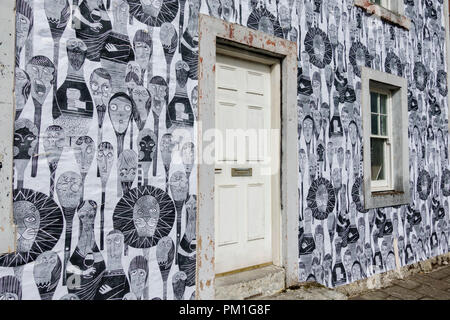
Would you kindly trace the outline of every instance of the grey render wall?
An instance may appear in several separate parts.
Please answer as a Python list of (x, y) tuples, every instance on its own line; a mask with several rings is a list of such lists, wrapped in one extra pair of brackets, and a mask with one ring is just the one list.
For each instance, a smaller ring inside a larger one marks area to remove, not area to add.
[[(0, 294), (25, 299), (187, 299), (195, 297), (195, 252), (196, 168), (191, 166), (196, 143), (198, 13), (201, 12), (298, 42), (299, 54), (298, 93), (300, 177), (298, 184), (300, 203), (299, 257), (300, 281), (315, 280), (328, 286), (336, 286), (394, 268), (393, 241), (398, 237), (401, 265), (407, 264), (448, 251), (450, 176), (447, 147), (448, 142), (444, 15), (442, 1), (406, 1), (406, 13), (414, 22), (410, 31), (398, 28), (366, 14), (351, 1), (269, 0), (251, 1), (215, 0), (161, 1), (161, 7), (152, 8), (146, 1), (131, 0), (89, 1), (17, 0), (18, 24), (16, 52), (16, 73), (21, 75), (16, 84), (17, 116), (15, 138), (14, 216), (20, 229), (17, 252), (0, 256)], [(409, 104), (410, 168), (413, 203), (409, 206), (366, 211), (363, 206), (360, 88), (360, 69), (361, 65), (407, 77), (409, 85)], [(105, 80), (111, 89), (102, 91), (90, 79)], [(148, 206), (157, 215), (140, 217), (139, 208)], [(110, 104), (111, 94), (119, 92), (121, 98)], [(104, 284), (115, 285), (115, 291), (101, 289)], [(39, 81), (39, 69), (45, 69), (46, 76)], [(141, 218), (150, 223), (143, 227)], [(50, 82), (56, 74), (55, 86)], [(97, 176), (97, 161), (101, 170)]]

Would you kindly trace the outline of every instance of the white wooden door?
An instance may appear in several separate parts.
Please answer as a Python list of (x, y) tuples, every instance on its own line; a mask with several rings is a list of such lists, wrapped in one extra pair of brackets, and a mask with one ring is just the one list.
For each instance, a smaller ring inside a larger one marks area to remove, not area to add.
[[(269, 66), (223, 55), (217, 55), (216, 72), (216, 98), (215, 113), (216, 129), (222, 134), (223, 140), (216, 133), (215, 214), (215, 270), (217, 275), (250, 267), (273, 262), (272, 247), (272, 176), (265, 173), (266, 161), (273, 151), (269, 141), (264, 144), (263, 130), (271, 130), (271, 71)], [(228, 130), (247, 130), (255, 129), (259, 139), (253, 141), (250, 135), (242, 139), (242, 134), (235, 137), (226, 136)], [(237, 169), (237, 176), (233, 176), (232, 171)]]

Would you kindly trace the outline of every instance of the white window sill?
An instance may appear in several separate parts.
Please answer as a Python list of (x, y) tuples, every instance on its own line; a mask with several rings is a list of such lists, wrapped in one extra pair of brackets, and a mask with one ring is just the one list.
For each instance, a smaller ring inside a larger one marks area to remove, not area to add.
[(354, 5), (361, 8), (367, 12), (376, 16), (383, 20), (403, 28), (410, 30), (411, 26), (411, 20), (407, 17), (403, 15), (385, 8), (377, 4), (373, 3), (368, 0), (354, 0)]

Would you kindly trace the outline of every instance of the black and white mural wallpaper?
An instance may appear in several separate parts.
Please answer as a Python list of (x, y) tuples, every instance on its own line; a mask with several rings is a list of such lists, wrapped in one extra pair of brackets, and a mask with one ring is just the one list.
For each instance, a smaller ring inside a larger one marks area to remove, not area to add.
[[(298, 57), (299, 233), (299, 281), (318, 281), (331, 288), (395, 268), (394, 239), (398, 239), (400, 264), (405, 265), (448, 252), (450, 224), (449, 212), (450, 178), (448, 155), (447, 77), (443, 1), (404, 0), (407, 15), (412, 19), (412, 29), (406, 31), (367, 14), (349, 0), (17, 0), (16, 73), (16, 116), (14, 140), (14, 219), (17, 226), (17, 252), (0, 256), (0, 298), (5, 299), (192, 299), (195, 295), (196, 212), (197, 190), (195, 159), (198, 93), (197, 89), (198, 21), (199, 12), (298, 42)], [(406, 77), (408, 81), (411, 205), (365, 211), (362, 188), (361, 65)]]

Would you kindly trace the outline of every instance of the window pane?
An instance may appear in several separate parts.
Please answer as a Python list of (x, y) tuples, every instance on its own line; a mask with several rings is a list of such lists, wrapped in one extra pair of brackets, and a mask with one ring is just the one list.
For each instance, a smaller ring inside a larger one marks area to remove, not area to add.
[(381, 130), (381, 134), (379, 135), (387, 136), (388, 134), (388, 133), (387, 116), (383, 116), (382, 114), (380, 121)]
[(372, 127), (371, 131), (373, 135), (379, 135), (378, 122), (378, 120), (379, 116), (375, 114), (372, 114), (371, 117), (372, 118), (371, 123), (372, 123), (371, 126)]
[(380, 113), (385, 114), (387, 114), (387, 96), (385, 95), (380, 95)]
[(386, 176), (385, 169), (386, 165), (384, 162), (385, 157), (384, 152), (385, 148), (384, 147), (386, 141), (385, 139), (371, 138), (371, 171), (372, 181), (379, 181), (386, 180)]
[(378, 95), (377, 93), (371, 92), (371, 112), (376, 113), (378, 113)]

